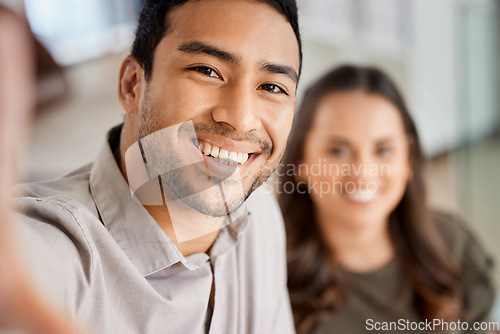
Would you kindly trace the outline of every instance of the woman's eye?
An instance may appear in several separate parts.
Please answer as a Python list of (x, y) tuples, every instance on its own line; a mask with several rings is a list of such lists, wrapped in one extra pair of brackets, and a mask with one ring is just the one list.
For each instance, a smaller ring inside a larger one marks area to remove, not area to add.
[(261, 87), (261, 89), (265, 90), (272, 93), (279, 94), (284, 94), (288, 95), (284, 90), (277, 85), (273, 84), (263, 84)]
[(349, 153), (348, 149), (341, 147), (336, 147), (338, 148), (333, 148), (329, 150), (329, 152), (332, 156), (333, 155), (341, 157), (347, 156)]
[(377, 149), (377, 153), (381, 155), (387, 155), (391, 153), (392, 152), (392, 148), (389, 146), (382, 146)]
[(221, 78), (219, 74), (213, 69), (209, 67), (203, 66), (198, 66), (190, 69), (193, 70), (194, 70), (199, 72), (207, 76), (220, 79)]

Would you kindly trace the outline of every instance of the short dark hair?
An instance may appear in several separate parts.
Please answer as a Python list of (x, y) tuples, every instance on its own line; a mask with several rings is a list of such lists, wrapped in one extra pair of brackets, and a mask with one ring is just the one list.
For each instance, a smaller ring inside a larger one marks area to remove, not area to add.
[[(153, 65), (153, 56), (156, 48), (160, 41), (166, 34), (169, 28), (168, 15), (172, 9), (183, 5), (190, 0), (145, 0), (139, 19), (131, 54), (144, 69), (146, 81), (150, 79)], [(255, 0), (257, 1), (270, 4), (274, 7), (284, 16), (285, 16), (292, 27), (298, 42), (300, 63), (299, 74), (302, 67), (302, 46), (299, 29), (297, 7), (295, 0)]]

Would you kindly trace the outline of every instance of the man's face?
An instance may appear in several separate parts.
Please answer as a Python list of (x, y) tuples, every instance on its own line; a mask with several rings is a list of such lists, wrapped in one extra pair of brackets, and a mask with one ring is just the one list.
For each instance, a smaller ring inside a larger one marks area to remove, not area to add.
[(297, 74), (299, 70), (299, 50), (295, 35), (286, 18), (270, 5), (255, 1), (233, 0), (213, 0), (209, 1), (190, 1), (170, 12), (168, 32), (155, 50), (151, 79), (143, 84), (136, 122), (137, 140), (156, 131), (185, 122), (192, 121), (200, 147), (177, 153), (185, 155), (197, 155), (214, 171), (224, 173), (224, 168), (238, 169), (245, 198), (264, 181), (281, 160), (291, 126), (296, 99)]

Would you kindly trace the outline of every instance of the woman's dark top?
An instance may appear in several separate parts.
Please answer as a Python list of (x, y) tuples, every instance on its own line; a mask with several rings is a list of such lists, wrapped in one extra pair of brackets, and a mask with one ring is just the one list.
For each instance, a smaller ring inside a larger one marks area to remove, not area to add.
[[(401, 262), (396, 258), (380, 269), (369, 273), (355, 273), (345, 272), (350, 288), (346, 303), (342, 309), (318, 324), (308, 332), (312, 334), (329, 333), (355, 334), (362, 333), (424, 333), (426, 330), (402, 330), (401, 323), (408, 329), (407, 321), (417, 323), (424, 322), (418, 315), (414, 306), (412, 292), (405, 277)], [(445, 241), (455, 256), (460, 258), (463, 269), (462, 300), (467, 312), (466, 319), (470, 326), (475, 322), (487, 321), (489, 313), (494, 303), (495, 293), (491, 276), (493, 263), (477, 240), (464, 223), (449, 215), (438, 213), (434, 214), (438, 228)], [(456, 330), (451, 333), (469, 333), (472, 331), (462, 331)], [(391, 321), (393, 326), (400, 326), (386, 329), (382, 325), (390, 326)], [(478, 330), (473, 333), (484, 333)], [(439, 331), (429, 333), (441, 333)]]

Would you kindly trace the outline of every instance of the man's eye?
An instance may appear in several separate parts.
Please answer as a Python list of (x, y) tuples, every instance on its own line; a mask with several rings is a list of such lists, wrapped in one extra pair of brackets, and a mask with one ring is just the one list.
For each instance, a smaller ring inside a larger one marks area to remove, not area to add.
[(219, 74), (213, 69), (209, 67), (203, 66), (199, 66), (191, 68), (191, 70), (197, 71), (207, 76), (220, 79), (221, 78)]
[(261, 89), (265, 90), (272, 93), (279, 94), (283, 94), (288, 95), (285, 91), (285, 90), (281, 88), (277, 85), (273, 84), (263, 84), (261, 87)]

